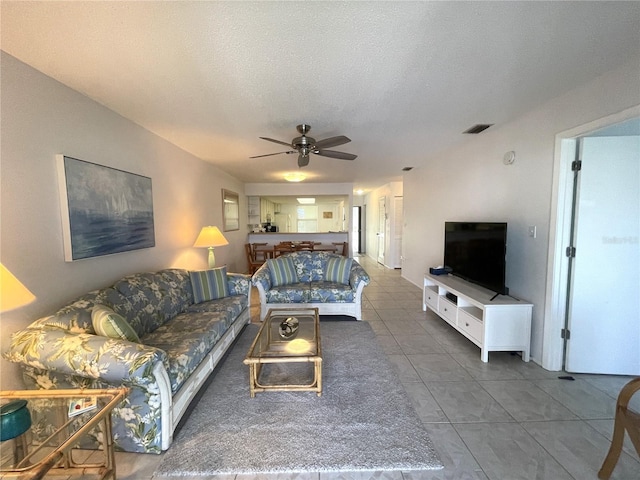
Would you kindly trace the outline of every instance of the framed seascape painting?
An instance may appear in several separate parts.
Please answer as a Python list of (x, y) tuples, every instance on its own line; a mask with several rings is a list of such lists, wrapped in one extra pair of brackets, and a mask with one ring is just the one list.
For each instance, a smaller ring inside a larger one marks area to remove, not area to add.
[(140, 249), (154, 247), (155, 241), (153, 210), (152, 185), (150, 178), (61, 155), (56, 155), (61, 199), (61, 209), (65, 255), (66, 262)]

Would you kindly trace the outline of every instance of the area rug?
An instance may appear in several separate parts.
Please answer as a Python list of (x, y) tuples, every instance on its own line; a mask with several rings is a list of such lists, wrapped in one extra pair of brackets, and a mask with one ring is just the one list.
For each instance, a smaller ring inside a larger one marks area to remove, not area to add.
[[(248, 383), (248, 368), (242, 362), (258, 329), (258, 325), (249, 325), (214, 373), (214, 377), (184, 424), (155, 472), (154, 477), (237, 474), (357, 471), (429, 470), (442, 468), (431, 442), (396, 374), (367, 322), (321, 322), (321, 336), (323, 355), (323, 393), (321, 397), (312, 392), (264, 392), (250, 398)], [(301, 370), (311, 364), (276, 364), (268, 373), (272, 380), (283, 380), (287, 377), (307, 374)]]

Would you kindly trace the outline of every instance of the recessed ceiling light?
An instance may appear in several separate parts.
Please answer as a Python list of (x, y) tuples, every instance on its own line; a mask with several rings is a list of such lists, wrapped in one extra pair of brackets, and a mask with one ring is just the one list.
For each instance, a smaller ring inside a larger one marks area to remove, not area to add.
[(290, 182), (298, 182), (303, 181), (306, 177), (304, 174), (296, 172), (292, 172), (294, 173), (285, 173), (284, 175), (284, 179)]
[(357, 191), (356, 189), (356, 194), (358, 195), (362, 195), (364, 194), (364, 190), (360, 189), (358, 189)]
[(303, 204), (315, 204), (315, 198), (297, 198), (298, 203)]

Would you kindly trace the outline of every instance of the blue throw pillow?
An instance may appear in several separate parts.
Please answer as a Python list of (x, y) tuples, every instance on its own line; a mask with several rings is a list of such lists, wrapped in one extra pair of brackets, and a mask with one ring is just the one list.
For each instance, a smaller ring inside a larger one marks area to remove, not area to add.
[(333, 257), (328, 260), (325, 272), (325, 281), (343, 284), (349, 284), (350, 273), (353, 260), (347, 257)]
[(226, 266), (203, 271), (190, 272), (190, 277), (192, 285), (194, 297), (194, 303), (196, 304), (229, 296), (229, 289), (227, 279), (227, 273)]
[(293, 262), (289, 257), (281, 256), (274, 259), (267, 259), (267, 263), (270, 274), (272, 286), (278, 286), (298, 283), (298, 277)]

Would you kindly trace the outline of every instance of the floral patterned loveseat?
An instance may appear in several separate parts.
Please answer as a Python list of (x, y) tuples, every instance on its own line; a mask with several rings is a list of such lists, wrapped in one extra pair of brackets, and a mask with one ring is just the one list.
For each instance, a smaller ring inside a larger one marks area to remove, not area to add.
[[(226, 272), (225, 297), (194, 303), (193, 271), (169, 269), (153, 273), (141, 273), (125, 277), (110, 287), (90, 292), (58, 310), (55, 314), (35, 321), (25, 329), (13, 334), (11, 349), (3, 355), (10, 361), (21, 363), (27, 388), (43, 389), (58, 388), (109, 388), (115, 386), (128, 386), (131, 392), (112, 415), (114, 440), (117, 449), (132, 452), (159, 453), (170, 446), (175, 428), (191, 401), (239, 332), (250, 320), (250, 276)], [(97, 335), (92, 323), (93, 305), (105, 306), (117, 314), (134, 329), (141, 343)]]
[(253, 274), (252, 281), (259, 293), (261, 308), (260, 319), (264, 320), (270, 308), (288, 308), (301, 304), (311, 308), (318, 307), (320, 315), (348, 315), (362, 321), (361, 304), (362, 291), (370, 281), (368, 274), (354, 259), (331, 253), (319, 251), (300, 251), (283, 254), (275, 259), (269, 259)]

